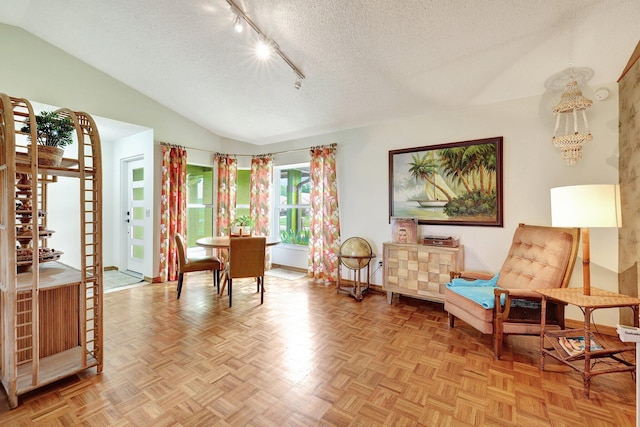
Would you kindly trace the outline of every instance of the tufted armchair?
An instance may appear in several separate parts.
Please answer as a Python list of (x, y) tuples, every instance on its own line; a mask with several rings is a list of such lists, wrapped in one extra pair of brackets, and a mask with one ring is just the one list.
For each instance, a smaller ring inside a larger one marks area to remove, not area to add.
[[(495, 357), (499, 359), (501, 355), (504, 336), (509, 334), (526, 335), (539, 335), (541, 318), (540, 302), (542, 297), (533, 290), (538, 289), (566, 287), (569, 283), (577, 255), (579, 240), (579, 228), (563, 228), (520, 224), (516, 230), (507, 257), (498, 274), (471, 272), (451, 272), (452, 281), (446, 287), (444, 308), (448, 312), (449, 326), (454, 327), (455, 317), (459, 318), (484, 334), (492, 334)], [(548, 329), (564, 329), (564, 304), (548, 302), (546, 323)]]

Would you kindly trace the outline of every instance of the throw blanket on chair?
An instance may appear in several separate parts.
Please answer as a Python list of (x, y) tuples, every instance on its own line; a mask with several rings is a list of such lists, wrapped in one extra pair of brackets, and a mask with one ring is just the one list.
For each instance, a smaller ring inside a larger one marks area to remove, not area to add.
[[(497, 273), (492, 279), (488, 280), (477, 279), (475, 280), (468, 280), (460, 278), (453, 279), (446, 285), (450, 290), (471, 300), (479, 304), (486, 309), (493, 309), (495, 304), (494, 289), (497, 287), (498, 275)], [(501, 303), (503, 306), (505, 295), (501, 295)]]

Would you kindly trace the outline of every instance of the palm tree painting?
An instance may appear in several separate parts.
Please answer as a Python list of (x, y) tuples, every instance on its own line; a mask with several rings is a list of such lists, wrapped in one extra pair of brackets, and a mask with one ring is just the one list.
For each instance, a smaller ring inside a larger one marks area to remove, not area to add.
[(502, 137), (485, 139), (389, 151), (390, 201), (390, 216), (417, 218), (420, 224), (479, 225), (502, 226)]

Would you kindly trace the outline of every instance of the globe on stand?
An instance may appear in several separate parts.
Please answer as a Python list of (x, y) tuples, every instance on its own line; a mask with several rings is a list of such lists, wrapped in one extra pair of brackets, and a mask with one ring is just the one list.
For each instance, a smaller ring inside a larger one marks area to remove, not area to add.
[[(339, 266), (337, 286), (337, 291), (349, 294), (354, 297), (357, 301), (361, 301), (363, 297), (363, 293), (369, 291), (369, 281), (370, 261), (376, 256), (372, 251), (371, 247), (367, 241), (359, 237), (351, 237), (342, 243), (338, 257), (339, 261)], [(349, 271), (349, 279), (353, 274), (352, 286), (341, 286), (341, 266), (344, 265)], [(362, 283), (361, 273), (363, 269), (366, 269), (366, 283)]]

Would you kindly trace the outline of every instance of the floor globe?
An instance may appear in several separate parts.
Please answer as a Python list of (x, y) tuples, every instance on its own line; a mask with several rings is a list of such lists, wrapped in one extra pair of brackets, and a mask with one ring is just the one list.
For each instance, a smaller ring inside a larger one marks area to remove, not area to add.
[(371, 260), (372, 250), (368, 242), (362, 238), (358, 237), (351, 237), (343, 242), (340, 248), (340, 257), (343, 265), (353, 270), (360, 269), (368, 265)]
[[(339, 271), (343, 265), (347, 268), (349, 278), (353, 277), (350, 284), (342, 285), (342, 275), (340, 271), (338, 272), (337, 285), (338, 292), (347, 293), (360, 302), (363, 297), (363, 293), (369, 291), (369, 276), (371, 259), (376, 257), (367, 241), (359, 237), (351, 237), (343, 242), (340, 248), (340, 252), (338, 255)], [(364, 281), (362, 276), (364, 270)]]

